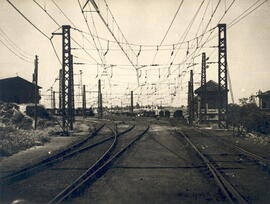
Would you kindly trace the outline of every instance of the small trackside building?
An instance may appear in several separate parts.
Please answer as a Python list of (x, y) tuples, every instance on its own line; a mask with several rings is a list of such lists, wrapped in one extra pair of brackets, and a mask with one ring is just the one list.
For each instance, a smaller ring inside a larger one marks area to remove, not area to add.
[[(217, 122), (219, 119), (218, 109), (219, 107), (219, 85), (215, 81), (211, 80), (205, 84), (206, 88), (206, 96), (207, 94), (206, 103), (206, 111), (204, 107), (201, 107), (201, 101), (204, 90), (204, 86), (197, 89), (195, 91), (196, 96), (195, 97), (195, 111), (197, 115), (198, 118), (202, 118), (199, 120), (202, 122)], [(224, 97), (225, 91), (226, 90), (222, 88), (222, 94), (223, 92), (222, 97)], [(204, 113), (201, 117), (200, 115), (201, 111), (203, 113)], [(223, 98), (222, 101), (225, 101), (225, 98)]]
[[(15, 77), (0, 79), (0, 101), (5, 102), (16, 103), (20, 104), (27, 103), (34, 103), (35, 101), (35, 84), (32, 83), (18, 76), (16, 77)], [(38, 103), (41, 98), (38, 90), (38, 101)], [(42, 88), (38, 86), (38, 89)]]

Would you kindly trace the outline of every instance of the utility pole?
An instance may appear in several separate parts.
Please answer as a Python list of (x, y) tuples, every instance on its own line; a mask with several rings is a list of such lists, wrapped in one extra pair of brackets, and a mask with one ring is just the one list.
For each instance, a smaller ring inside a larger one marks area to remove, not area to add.
[(133, 113), (134, 106), (133, 105), (133, 91), (131, 91), (131, 113)]
[(188, 83), (188, 104), (189, 120), (189, 125), (192, 125), (193, 124), (194, 116), (194, 95), (193, 80), (193, 70), (190, 70), (190, 81)]
[(39, 95), (38, 92), (39, 91), (38, 88), (38, 57), (36, 54), (35, 57), (34, 65), (35, 65), (34, 71), (35, 87), (35, 104), (34, 119), (34, 128), (36, 131), (37, 125), (37, 111), (38, 95)]
[[(201, 74), (201, 84), (202, 92), (200, 108), (200, 119), (201, 121), (206, 120), (207, 108), (207, 97), (206, 80), (206, 67), (207, 69), (206, 62), (206, 53), (204, 52), (202, 53), (202, 57)], [(205, 109), (204, 110), (204, 111), (201, 110)]]
[(227, 114), (228, 106), (228, 94), (227, 73), (227, 47), (226, 24), (218, 24), (218, 77), (219, 91), (218, 89), (219, 95), (218, 94), (219, 102), (218, 110), (219, 116), (219, 126), (221, 127), (223, 126), (222, 122), (225, 122), (225, 127), (228, 128)]
[(82, 94), (82, 113), (83, 117), (85, 117), (86, 107), (86, 96), (85, 85), (83, 85)]
[(62, 75), (60, 83), (61, 83), (61, 96), (62, 122), (62, 126), (64, 133), (68, 135), (68, 133), (69, 129), (73, 131), (74, 111), (74, 93), (73, 72), (73, 59), (71, 53), (70, 26), (68, 25), (63, 25), (62, 28), (62, 33), (51, 33), (54, 35), (62, 35)]

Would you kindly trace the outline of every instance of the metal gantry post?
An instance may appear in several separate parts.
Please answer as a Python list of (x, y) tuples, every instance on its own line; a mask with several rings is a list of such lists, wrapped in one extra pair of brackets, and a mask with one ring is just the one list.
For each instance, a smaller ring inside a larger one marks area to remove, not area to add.
[(85, 117), (86, 109), (86, 94), (85, 85), (83, 85), (82, 92), (82, 113), (83, 117)]
[[(202, 58), (201, 73), (201, 82), (202, 92), (200, 108), (200, 119), (201, 121), (206, 120), (207, 109), (206, 105), (207, 107), (207, 98), (206, 81), (206, 53), (203, 52), (202, 54)], [(205, 109), (204, 110), (204, 111), (201, 110)]]
[(101, 92), (100, 94), (100, 117), (102, 120), (103, 116), (103, 97)]
[(99, 78), (98, 83), (98, 118), (101, 119), (102, 117), (102, 100), (101, 85), (101, 81)]
[(74, 94), (72, 93), (74, 89), (73, 86), (73, 71), (71, 51), (70, 30), (70, 26), (68, 25), (63, 25), (62, 28), (62, 67), (61, 92), (62, 98), (61, 96), (62, 112), (62, 126), (63, 130), (67, 135), (69, 129), (73, 130), (73, 121), (74, 99), (73, 101)]
[(70, 61), (69, 74), (68, 89), (69, 87), (68, 94), (68, 102), (69, 118), (69, 126), (72, 131), (73, 129), (73, 123), (75, 120), (74, 114), (75, 110), (74, 97), (74, 80), (73, 75), (74, 77), (73, 70), (73, 55), (70, 55)]
[(133, 91), (131, 91), (131, 113), (133, 113), (134, 106), (133, 105)]
[(59, 109), (58, 114), (61, 115), (62, 115), (62, 69), (60, 69), (59, 72)]
[(226, 29), (226, 24), (218, 24), (218, 73), (219, 93), (218, 97), (219, 99), (218, 103), (219, 103), (218, 109), (219, 117), (219, 124), (220, 128), (222, 126), (222, 122), (225, 122), (225, 127), (228, 128), (227, 118), (228, 100), (228, 94), (227, 73), (227, 45), (226, 40), (227, 42)]
[(193, 124), (194, 116), (194, 94), (193, 79), (193, 70), (190, 70), (190, 81), (188, 83), (188, 104), (189, 120), (189, 125), (192, 125)]

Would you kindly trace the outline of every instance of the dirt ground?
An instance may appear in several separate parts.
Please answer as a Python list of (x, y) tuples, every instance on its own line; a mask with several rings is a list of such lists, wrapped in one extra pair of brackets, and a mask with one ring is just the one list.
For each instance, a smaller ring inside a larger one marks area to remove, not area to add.
[[(78, 118), (72, 135), (68, 136), (61, 136), (53, 137), (51, 141), (42, 146), (36, 146), (3, 159), (0, 163), (0, 174), (4, 175), (45, 158), (53, 154), (85, 137), (89, 131), (89, 125), (91, 130), (102, 123), (115, 123), (124, 125), (130, 123), (135, 124), (139, 126), (149, 124), (150, 128), (147, 134), (117, 160), (109, 171), (83, 192), (80, 196), (65, 203), (130, 203), (221, 203), (227, 203), (224, 197), (215, 183), (205, 175), (205, 167), (200, 160), (194, 160), (188, 152), (188, 146), (174, 131), (185, 128), (181, 121), (150, 118), (122, 118), (114, 117), (109, 119), (99, 120), (90, 117), (86, 120), (82, 118)], [(269, 143), (262, 143), (250, 138), (244, 138), (234, 137), (231, 131), (208, 129), (202, 129), (214, 137), (221, 137), (253, 152), (261, 155), (269, 159), (270, 147)]]

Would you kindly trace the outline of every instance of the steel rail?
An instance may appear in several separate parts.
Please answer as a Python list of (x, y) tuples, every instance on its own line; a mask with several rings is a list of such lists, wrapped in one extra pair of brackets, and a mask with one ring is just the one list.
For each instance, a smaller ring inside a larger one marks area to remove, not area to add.
[[(93, 144), (91, 144), (81, 149), (78, 149), (74, 151), (68, 153), (61, 156), (40, 164), (39, 165), (27, 170), (23, 171), (24, 172), (19, 171), (18, 174), (15, 174), (11, 177), (9, 177), (2, 180), (4, 181), (0, 181), (0, 184), (5, 184), (10, 182), (13, 180), (18, 179), (18, 177), (21, 177), (26, 175), (28, 176), (34, 172), (39, 170), (41, 168), (47, 166), (53, 165), (53, 164), (63, 160), (71, 157), (79, 153), (86, 151), (104, 143), (114, 138), (114, 136), (112, 136), (105, 139), (99, 141)], [(121, 131), (118, 135), (118, 137), (130, 131), (134, 128), (134, 125), (130, 127), (122, 132)]]
[(86, 178), (87, 176), (93, 172), (109, 158), (112, 151), (115, 147), (117, 143), (118, 136), (116, 132), (114, 130), (114, 139), (111, 145), (110, 146), (100, 158), (86, 171), (71, 184), (53, 198), (49, 203), (56, 203), (61, 202), (61, 201), (65, 196), (69, 194), (69, 192), (73, 190), (81, 181), (81, 180)]
[(5, 176), (0, 177), (0, 184), (3, 184), (24, 174), (26, 174), (30, 172), (31, 171), (33, 171), (38, 168), (47, 164), (54, 160), (58, 159), (64, 156), (78, 148), (84, 144), (90, 139), (91, 139), (96, 136), (101, 129), (106, 125), (104, 124), (103, 124), (93, 132), (86, 138), (79, 142), (75, 144), (56, 154), (39, 162), (22, 169)]
[[(105, 162), (99, 166), (95, 165), (95, 164), (91, 167), (83, 174), (54, 198), (50, 201), (49, 200), (48, 204), (53, 204), (60, 203), (66, 199), (85, 184), (89, 182), (90, 181), (94, 181), (99, 177), (100, 177), (102, 173), (106, 173), (105, 172), (108, 168), (115, 160), (117, 158), (122, 154), (132, 145), (137, 141), (149, 130), (149, 125), (143, 132), (138, 135), (133, 139), (124, 147)], [(94, 172), (93, 168), (95, 168)]]
[(225, 179), (225, 178), (215, 167), (212, 163), (212, 162), (207, 159), (192, 142), (188, 137), (188, 136), (181, 131), (178, 131), (178, 133), (182, 135), (185, 139), (195, 151), (207, 166), (209, 170), (213, 176), (215, 181), (230, 203), (236, 203), (247, 204), (247, 202), (243, 196), (235, 189), (229, 181)]
[[(270, 160), (266, 159), (261, 156), (247, 150), (237, 145), (225, 140), (221, 138), (219, 138), (217, 139), (221, 141), (221, 142), (227, 146), (231, 147), (235, 149), (243, 154), (248, 157), (257, 161), (262, 162), (259, 164), (262, 164), (264, 166), (270, 167)], [(200, 130), (196, 130), (195, 128), (195, 131), (202, 134), (206, 136), (210, 136), (208, 135), (206, 135), (208, 134), (203, 132)]]

